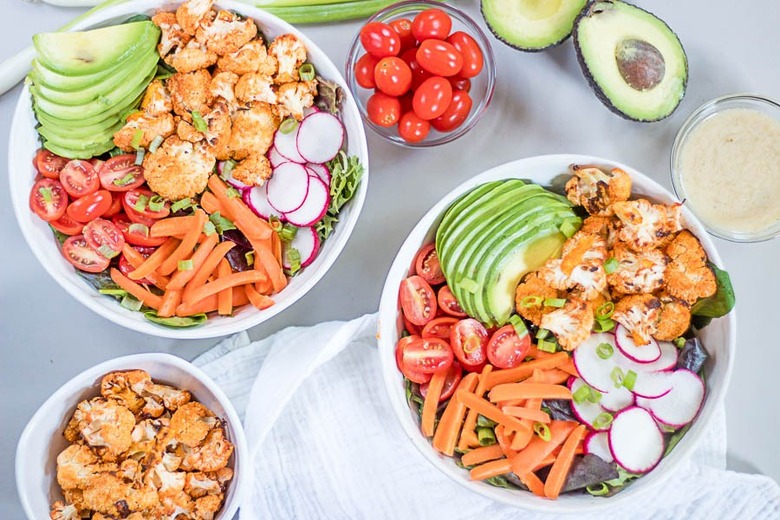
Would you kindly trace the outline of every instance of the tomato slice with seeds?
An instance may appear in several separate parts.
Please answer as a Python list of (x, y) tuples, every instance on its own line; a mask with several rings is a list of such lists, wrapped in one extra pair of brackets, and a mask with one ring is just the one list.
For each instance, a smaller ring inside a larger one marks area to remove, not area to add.
[(418, 335), (411, 335), (400, 339), (396, 348), (396, 361), (399, 369), (407, 379), (419, 384), (427, 383), (431, 379), (432, 375), (409, 369), (403, 364), (403, 355), (405, 348), (414, 342), (421, 339)]
[(62, 254), (72, 265), (78, 269), (86, 272), (97, 273), (104, 271), (109, 266), (110, 260), (99, 253), (90, 246), (83, 235), (70, 236), (63, 244), (62, 249)]
[[(457, 361), (453, 361), (448, 372), (439, 398), (439, 402), (443, 402), (449, 399), (454, 393), (462, 377), (462, 368)], [(420, 385), (420, 393), (424, 400), (426, 398), (429, 385), (429, 382)]]
[(96, 171), (90, 161), (74, 159), (68, 162), (60, 173), (59, 179), (67, 193), (75, 199), (97, 191), (100, 187), (100, 182)]
[(112, 158), (101, 165), (98, 172), (100, 183), (104, 189), (111, 191), (118, 192), (130, 191), (142, 185), (145, 181), (142, 166), (135, 164), (137, 157), (133, 154), (124, 154)]
[(59, 175), (61, 171), (69, 161), (69, 159), (59, 156), (43, 148), (42, 148), (37, 151), (33, 161), (36, 169), (40, 174), (47, 178), (54, 179), (59, 179)]
[(440, 262), (434, 244), (429, 244), (421, 249), (418, 253), (415, 260), (415, 272), (431, 285), (437, 285), (445, 282), (445, 277), (441, 267)]
[(434, 291), (428, 283), (420, 276), (414, 275), (402, 281), (400, 287), (400, 295), (401, 306), (405, 317), (412, 323), (419, 326), (423, 326), (435, 317), (437, 309), (437, 303)]
[(486, 328), (477, 320), (471, 318), (462, 320), (452, 327), (450, 342), (453, 351), (458, 360), (466, 370), (473, 371), (475, 368), (480, 367), (487, 361), (487, 354), (486, 350), (489, 337)]
[(526, 334), (520, 339), (514, 327), (510, 324), (500, 328), (492, 335), (487, 346), (487, 356), (490, 363), (498, 368), (504, 369), (513, 368), (522, 363), (530, 349), (531, 343), (530, 335)]
[[(150, 190), (144, 189), (134, 189), (124, 193), (123, 200), (123, 204), (125, 212), (130, 220), (151, 226), (157, 220), (167, 217), (170, 213), (170, 203), (165, 201), (161, 209), (157, 210), (149, 208), (149, 202), (156, 194)], [(144, 204), (141, 204), (142, 197), (144, 197)]]
[(448, 285), (443, 285), (438, 292), (438, 304), (440, 309), (445, 313), (451, 316), (462, 318), (468, 315), (464, 312), (456, 298), (450, 289)]
[(451, 328), (458, 322), (458, 318), (448, 317), (439, 317), (441, 318), (436, 318), (426, 324), (422, 331), (422, 338), (437, 338), (449, 341), (451, 334)]
[(91, 221), (84, 227), (83, 232), (85, 239), (90, 246), (104, 256), (110, 259), (120, 254), (125, 243), (125, 239), (121, 230), (112, 222), (102, 218), (98, 218)]
[(153, 237), (149, 236), (149, 226), (145, 224), (130, 221), (125, 214), (119, 214), (112, 218), (113, 223), (118, 227), (123, 234), (126, 242), (134, 246), (153, 247), (159, 246), (167, 240), (167, 237)]
[(49, 178), (42, 178), (34, 184), (30, 192), (29, 203), (31, 210), (43, 220), (49, 222), (60, 219), (65, 213), (68, 206), (68, 195), (60, 182)]
[(454, 358), (452, 349), (446, 341), (436, 338), (421, 338), (410, 343), (403, 349), (401, 363), (406, 369), (427, 374), (448, 370), (452, 363)]
[(84, 226), (82, 223), (77, 222), (65, 215), (64, 214), (61, 218), (55, 221), (50, 222), (48, 223), (58, 231), (64, 234), (71, 236), (81, 234)]

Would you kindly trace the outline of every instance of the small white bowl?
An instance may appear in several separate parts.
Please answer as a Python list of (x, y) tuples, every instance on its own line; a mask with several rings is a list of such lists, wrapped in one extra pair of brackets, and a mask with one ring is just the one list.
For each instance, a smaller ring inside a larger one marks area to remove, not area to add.
[[(548, 155), (527, 158), (499, 166), (473, 177), (450, 192), (425, 214), (402, 245), (389, 271), (381, 298), (379, 312), (379, 353), (384, 382), (391, 404), (404, 431), (414, 445), (431, 463), (446, 475), (466, 488), (496, 501), (530, 510), (549, 513), (586, 513), (635, 501), (642, 494), (665, 480), (693, 450), (704, 434), (716, 411), (723, 403), (732, 369), (736, 340), (736, 318), (733, 310), (727, 317), (714, 320), (699, 335), (710, 357), (705, 366), (707, 391), (705, 403), (693, 425), (669, 456), (665, 457), (655, 469), (612, 497), (603, 498), (586, 495), (562, 495), (555, 501), (539, 498), (529, 492), (499, 488), (470, 480), (468, 471), (458, 467), (452, 459), (437, 453), (420, 431), (418, 418), (406, 403), (403, 377), (396, 365), (395, 349), (403, 324), (398, 299), (400, 282), (408, 275), (417, 251), (425, 244), (433, 242), (437, 227), (445, 211), (458, 197), (483, 183), (510, 178), (518, 178), (549, 187), (561, 188), (569, 177), (567, 173), (569, 164), (595, 164), (608, 168), (619, 167), (631, 175), (633, 182), (632, 197), (643, 196), (655, 201), (670, 204), (677, 203), (675, 196), (646, 176), (625, 165), (596, 157), (581, 155)], [(683, 226), (689, 229), (699, 238), (711, 261), (723, 269), (723, 264), (708, 233), (691, 212), (683, 207), (682, 216)]]
[(215, 520), (228, 520), (233, 518), (245, 493), (252, 473), (246, 440), (241, 423), (235, 410), (227, 397), (212, 379), (192, 364), (175, 356), (160, 353), (125, 356), (99, 364), (77, 375), (54, 393), (38, 410), (29, 421), (20, 438), (16, 452), (15, 471), (18, 495), (27, 516), (31, 519), (49, 518), (50, 505), (63, 497), (56, 479), (56, 457), (69, 444), (62, 434), (79, 402), (100, 395), (100, 380), (105, 374), (115, 371), (138, 369), (146, 370), (154, 381), (190, 391), (194, 399), (206, 406), (226, 422), (226, 436), (235, 446), (229, 465), (234, 471), (234, 477), (228, 485), (224, 504)]
[[(223, 336), (248, 329), (272, 318), (304, 296), (329, 270), (345, 246), (357, 222), (366, 196), (368, 183), (368, 154), (365, 134), (358, 108), (339, 70), (318, 46), (297, 29), (280, 19), (262, 10), (234, 0), (216, 0), (214, 8), (235, 11), (255, 20), (263, 34), (270, 39), (284, 33), (293, 33), (305, 43), (311, 61), (322, 76), (341, 85), (345, 96), (341, 116), (347, 132), (348, 154), (358, 156), (365, 169), (364, 176), (354, 199), (344, 207), (333, 233), (325, 243), (315, 261), (292, 279), (285, 289), (273, 297), (275, 305), (261, 312), (250, 305), (245, 306), (232, 317), (213, 316), (203, 325), (187, 329), (169, 328), (149, 322), (141, 313), (128, 310), (122, 307), (112, 298), (100, 294), (79, 276), (71, 265), (62, 255), (48, 225), (32, 213), (28, 203), (29, 193), (35, 179), (35, 170), (32, 163), (35, 152), (40, 146), (28, 87), (23, 88), (17, 104), (10, 132), (8, 164), (11, 197), (17, 221), (27, 242), (46, 271), (72, 296), (90, 309), (113, 322), (136, 331), (158, 336), (182, 339), (196, 339)], [(181, 4), (182, 0), (135, 0), (101, 10), (75, 26), (72, 31), (118, 24), (135, 14), (153, 14), (159, 9), (172, 10)]]

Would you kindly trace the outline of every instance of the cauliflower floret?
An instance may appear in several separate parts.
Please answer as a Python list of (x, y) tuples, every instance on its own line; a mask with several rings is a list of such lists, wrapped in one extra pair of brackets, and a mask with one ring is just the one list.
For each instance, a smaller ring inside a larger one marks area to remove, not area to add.
[(268, 54), (265, 44), (258, 38), (247, 43), (235, 52), (227, 54), (219, 58), (217, 63), (220, 70), (234, 73), (240, 76), (249, 73), (258, 73), (265, 76), (273, 76), (277, 73), (278, 65), (276, 58)]
[(666, 269), (664, 283), (664, 287), (670, 295), (681, 299), (693, 305), (698, 299), (712, 296), (717, 291), (717, 285), (715, 277), (711, 269), (706, 264), (707, 256), (698, 239), (689, 230), (682, 230), (665, 249), (671, 260)]
[(148, 86), (141, 103), (141, 109), (149, 115), (154, 117), (164, 115), (172, 111), (172, 107), (170, 95), (161, 80), (155, 79)]
[(159, 55), (164, 58), (172, 50), (177, 47), (181, 47), (185, 45), (191, 40), (192, 36), (186, 33), (177, 21), (175, 13), (169, 12), (159, 12), (152, 17), (152, 21), (161, 29), (161, 40), (157, 47)]
[(137, 460), (130, 458), (126, 458), (119, 466), (117, 473), (118, 476), (127, 482), (135, 482), (142, 476), (142, 466)]
[(182, 459), (174, 453), (168, 452), (165, 452), (162, 457), (161, 462), (164, 468), (168, 471), (177, 471), (181, 465)]
[(202, 23), (196, 32), (196, 39), (211, 51), (221, 56), (236, 52), (256, 36), (258, 31), (253, 20), (241, 17), (234, 13), (223, 10), (222, 9), (210, 23)]
[(192, 122), (192, 112), (197, 111), (202, 115), (208, 111), (211, 100), (210, 90), (211, 76), (207, 70), (198, 70), (198, 71), (187, 73), (176, 73), (167, 80), (167, 87), (171, 96), (173, 111), (187, 121)]
[(199, 498), (195, 502), (195, 511), (199, 518), (203, 520), (212, 520), (221, 507), (223, 499), (222, 494), (218, 495), (209, 495)]
[(236, 97), (235, 88), (240, 76), (237, 73), (221, 71), (214, 74), (209, 88), (211, 97), (215, 99), (220, 98), (226, 102), (229, 109), (232, 111), (237, 108), (238, 104)]
[(584, 264), (593, 265), (597, 265), (605, 260), (607, 255), (606, 246), (606, 242), (603, 237), (595, 234), (590, 234), (582, 231), (578, 231), (565, 243), (562, 249), (562, 262), (561, 267), (562, 271), (568, 275), (578, 266)]
[(306, 82), (287, 83), (280, 86), (277, 92), (277, 108), (279, 115), (283, 118), (291, 116), (300, 121), (304, 116), (304, 109), (313, 105), (316, 92), (316, 80), (312, 81)]
[(272, 86), (272, 81), (271, 77), (255, 73), (249, 73), (241, 76), (235, 86), (235, 95), (238, 101), (246, 104), (257, 101), (267, 103), (272, 105), (277, 103), (277, 95)]
[(202, 23), (207, 23), (216, 15), (212, 8), (213, 0), (188, 0), (179, 7), (176, 12), (176, 19), (178, 23), (188, 35), (194, 36), (197, 30)]
[(175, 51), (165, 56), (164, 61), (179, 73), (187, 73), (192, 72), (209, 67), (217, 62), (218, 55), (195, 40), (191, 40), (186, 45), (177, 47)]
[(530, 272), (517, 287), (515, 297), (516, 309), (519, 315), (536, 325), (539, 326), (544, 315), (555, 310), (555, 307), (544, 306), (542, 302), (537, 305), (529, 305), (530, 301), (528, 299), (545, 298), (558, 298), (561, 293), (557, 290), (544, 282), (537, 272)]
[(132, 442), (131, 433), (135, 425), (135, 419), (131, 411), (114, 400), (107, 400), (101, 396), (90, 400), (80, 402), (72, 420), (78, 420), (78, 430), (83, 438), (91, 447), (106, 448), (108, 455), (114, 457), (127, 450)]
[(76, 507), (72, 504), (66, 504), (61, 501), (56, 501), (51, 507), (50, 516), (51, 520), (80, 520), (81, 517)]
[(627, 296), (619, 300), (615, 306), (612, 318), (625, 327), (631, 332), (632, 338), (637, 345), (644, 345), (649, 343), (651, 337), (656, 331), (657, 325), (661, 312), (661, 303), (658, 298), (650, 294), (640, 294)]
[(681, 229), (680, 220), (680, 205), (669, 206), (662, 204), (652, 204), (644, 199), (613, 203), (611, 207), (615, 214), (621, 221), (622, 226), (618, 233), (618, 239), (626, 243), (637, 251), (658, 247), (668, 237)]
[(218, 160), (225, 160), (230, 159), (230, 144), (232, 132), (232, 123), (231, 112), (228, 105), (225, 101), (220, 100), (215, 103), (210, 111), (203, 116), (207, 124), (207, 129), (205, 133), (206, 142), (211, 153), (215, 155)]
[(128, 483), (123, 482), (119, 477), (109, 473), (101, 473), (92, 476), (85, 486), (83, 494), (85, 507), (91, 510), (110, 516), (125, 518), (132, 512), (156, 507), (159, 503), (158, 496), (154, 489), (146, 487), (138, 489), (133, 487)]
[(157, 444), (157, 435), (162, 429), (166, 427), (167, 420), (163, 419), (145, 419), (138, 422), (131, 433), (132, 443), (126, 454), (130, 458), (143, 459), (155, 449)]
[(265, 154), (273, 142), (274, 135), (280, 124), (280, 120), (271, 106), (265, 103), (256, 103), (247, 110), (239, 110), (233, 114), (233, 122), (231, 139), (229, 147), (232, 157), (237, 160), (242, 160), (249, 156)]
[(262, 186), (266, 180), (270, 178), (272, 174), (272, 169), (269, 161), (265, 155), (251, 155), (236, 165), (232, 172), (232, 176), (245, 184), (250, 185)]
[(218, 420), (210, 410), (198, 402), (189, 402), (178, 409), (171, 418), (170, 425), (170, 429), (168, 435), (169, 439), (190, 447), (194, 447), (201, 443), (206, 437), (210, 430), (217, 425)]
[(541, 321), (541, 328), (549, 330), (554, 334), (562, 348), (569, 351), (573, 350), (589, 337), (594, 323), (594, 317), (592, 309), (586, 301), (573, 298), (569, 298), (564, 306), (542, 316)]
[[(153, 153), (147, 153), (143, 161), (144, 177), (152, 190), (168, 200), (178, 200), (197, 195), (205, 190), (210, 175), (216, 162), (214, 155), (208, 152), (205, 145), (201, 143), (195, 144), (183, 141), (176, 136), (172, 136), (167, 138), (159, 148)], [(148, 389), (149, 393), (156, 393)]]
[(194, 498), (198, 498), (207, 495), (222, 493), (223, 489), (218, 480), (202, 472), (191, 472), (186, 474), (185, 486), (184, 488), (185, 492)]
[(606, 288), (606, 274), (603, 267), (603, 263), (606, 258), (606, 240), (598, 235), (578, 231), (575, 235), (564, 244), (561, 259), (550, 259), (539, 271), (539, 275), (544, 282), (556, 289), (561, 290), (576, 289), (584, 299), (588, 300), (594, 298)]
[(689, 328), (691, 319), (691, 309), (687, 302), (667, 295), (660, 296), (661, 308), (659, 320), (656, 327), (657, 329), (653, 336), (658, 340), (667, 341), (671, 341), (678, 337), (682, 336)]
[(573, 176), (565, 185), (566, 196), (572, 203), (583, 206), (591, 215), (611, 215), (609, 207), (612, 203), (629, 199), (631, 192), (631, 180), (629, 174), (615, 167), (608, 173), (595, 166), (573, 165), (570, 167)]
[[(57, 456), (57, 481), (63, 490), (67, 490), (79, 488), (83, 488), (88, 479), (93, 475), (101, 471), (110, 471), (116, 469), (116, 464), (108, 463), (101, 464), (95, 453), (86, 446), (82, 444), (71, 444)], [(66, 500), (70, 503), (75, 503), (75, 500), (68, 500), (66, 496)]]
[(112, 399), (124, 406), (134, 413), (138, 412), (145, 404), (144, 400), (133, 388), (133, 386), (144, 385), (151, 382), (151, 378), (148, 373), (142, 370), (129, 370), (131, 371), (113, 372), (104, 376), (101, 381), (101, 395), (107, 399)]
[(659, 250), (652, 250), (636, 253), (623, 243), (617, 243), (613, 251), (613, 257), (618, 263), (616, 270), (607, 275), (607, 283), (622, 294), (629, 294), (652, 293), (661, 287), (668, 258)]
[[(136, 148), (135, 143), (140, 148), (148, 148), (151, 142), (158, 136), (165, 138), (173, 134), (174, 130), (174, 123), (173, 116), (168, 113), (157, 116), (151, 116), (142, 112), (137, 112), (127, 117), (126, 124), (118, 131), (113, 136), (114, 144), (124, 151), (129, 152), (135, 151)], [(136, 138), (140, 135), (140, 139)]]
[(198, 470), (204, 472), (211, 472), (216, 471), (227, 466), (229, 459), (233, 452), (234, 446), (225, 438), (224, 427), (218, 426), (212, 429), (200, 445), (190, 449), (183, 459), (181, 468), (187, 471)]
[(178, 118), (176, 130), (176, 134), (181, 140), (196, 143), (204, 140), (205, 136), (200, 132), (198, 132), (192, 124), (180, 118)]
[(152, 483), (160, 495), (166, 495), (171, 496), (183, 492), (185, 484), (185, 480), (187, 473), (180, 471), (168, 471), (161, 463), (154, 466), (149, 475)]
[(276, 38), (270, 45), (267, 52), (276, 59), (278, 64), (278, 70), (274, 78), (276, 84), (282, 84), (290, 82), (298, 81), (300, 77), (298, 69), (306, 60), (307, 54), (305, 45), (294, 34), (284, 34)]
[(64, 500), (66, 504), (71, 504), (75, 506), (81, 517), (87, 516), (87, 510), (84, 504), (83, 499), (83, 492), (81, 488), (72, 488), (70, 489), (62, 489)]

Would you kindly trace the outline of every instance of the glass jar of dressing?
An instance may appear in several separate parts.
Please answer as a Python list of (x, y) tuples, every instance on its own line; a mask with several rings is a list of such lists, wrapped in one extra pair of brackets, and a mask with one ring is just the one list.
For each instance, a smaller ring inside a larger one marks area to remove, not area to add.
[(703, 105), (687, 119), (678, 133), (673, 145), (671, 160), (672, 184), (678, 198), (699, 218), (710, 233), (721, 238), (741, 242), (753, 242), (771, 239), (780, 234), (780, 104), (757, 95), (744, 94), (720, 97)]

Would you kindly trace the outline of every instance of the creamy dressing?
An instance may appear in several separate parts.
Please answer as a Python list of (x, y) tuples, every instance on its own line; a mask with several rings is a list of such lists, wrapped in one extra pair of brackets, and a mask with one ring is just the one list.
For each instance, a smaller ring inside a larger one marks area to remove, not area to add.
[(715, 231), (724, 231), (729, 234), (750, 235), (766, 232), (780, 226), (780, 122), (757, 110), (740, 108), (726, 110), (708, 118), (693, 129), (684, 143), (679, 166), (681, 179), (687, 202), (700, 219)]

